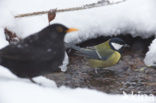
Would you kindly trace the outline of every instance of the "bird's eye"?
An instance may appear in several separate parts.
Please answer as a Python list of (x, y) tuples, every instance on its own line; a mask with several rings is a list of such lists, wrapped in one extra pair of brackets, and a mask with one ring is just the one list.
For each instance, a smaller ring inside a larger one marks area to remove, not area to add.
[(59, 32), (63, 32), (63, 28), (59, 26), (55, 28), (57, 29), (56, 30)]

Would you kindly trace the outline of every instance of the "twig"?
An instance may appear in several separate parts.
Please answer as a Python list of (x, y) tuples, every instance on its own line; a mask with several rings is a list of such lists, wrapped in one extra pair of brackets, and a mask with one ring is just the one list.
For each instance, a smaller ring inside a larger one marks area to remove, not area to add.
[[(118, 4), (123, 2), (127, 0), (122, 0), (124, 1), (113, 2), (111, 3), (107, 1), (105, 2), (99, 1), (96, 3), (87, 4), (79, 7), (68, 8), (64, 9), (57, 9), (56, 11), (57, 13), (62, 12), (64, 12), (75, 11), (88, 9), (98, 7), (111, 5)], [(30, 16), (41, 15), (46, 14), (50, 11), (49, 10), (47, 11), (42, 11), (29, 13), (21, 14), (15, 16), (15, 18), (18, 18)]]

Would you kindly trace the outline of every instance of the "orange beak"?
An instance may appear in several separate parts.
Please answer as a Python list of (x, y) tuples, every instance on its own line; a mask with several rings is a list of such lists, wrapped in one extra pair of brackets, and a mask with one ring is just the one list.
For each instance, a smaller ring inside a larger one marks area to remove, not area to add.
[(78, 29), (74, 28), (69, 28), (67, 31), (67, 33), (71, 32), (78, 31)]

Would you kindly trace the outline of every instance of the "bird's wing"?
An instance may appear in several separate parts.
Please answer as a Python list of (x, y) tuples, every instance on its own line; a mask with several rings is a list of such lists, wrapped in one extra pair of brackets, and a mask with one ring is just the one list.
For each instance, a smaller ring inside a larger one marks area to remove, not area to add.
[(88, 48), (82, 48), (73, 44), (69, 43), (65, 43), (65, 47), (68, 48), (70, 48), (76, 50), (76, 54), (81, 56), (85, 56), (89, 58), (96, 59), (100, 59), (99, 56), (98, 56), (96, 51), (95, 48), (90, 49)]
[[(16, 60), (20, 60), (18, 59), (24, 58), (21, 60), (27, 59), (30, 57), (28, 56), (27, 55), (26, 51), (28, 50), (24, 51), (24, 49), (20, 49), (13, 46), (9, 46), (11, 45), (8, 46), (4, 48), (0, 51), (0, 58), (5, 59)], [(25, 54), (23, 55), (20, 54)]]
[(81, 56), (85, 56), (92, 59), (106, 60), (115, 52), (113, 50), (104, 46), (103, 45), (102, 43), (102, 49), (101, 46), (99, 50), (99, 47), (96, 46), (92, 47), (84, 48), (80, 48), (80, 47), (70, 43), (66, 43), (66, 45), (65, 43), (66, 47), (71, 48), (75, 50), (76, 50), (76, 54)]
[(96, 48), (96, 52), (101, 60), (107, 60), (114, 52), (114, 51), (110, 49), (106, 49), (102, 51), (98, 51)]
[(95, 50), (92, 50), (81, 48), (81, 50), (77, 51), (76, 54), (81, 56), (85, 56), (92, 59), (100, 59)]
[[(32, 35), (27, 38), (14, 45), (9, 45), (6, 47), (0, 50), (0, 57), (3, 58), (11, 60), (24, 60), (22, 61), (29, 60), (37, 60), (37, 59), (39, 60), (41, 58), (42, 54), (45, 54), (43, 50), (41, 49), (40, 48), (41, 44), (38, 42), (36, 42), (36, 39), (39, 38), (35, 35)], [(50, 58), (48, 54), (44, 55), (44, 58), (42, 56), (42, 59), (49, 59)]]
[(113, 48), (112, 50), (111, 47), (109, 45), (108, 41), (105, 42), (100, 44), (99, 44), (95, 46), (96, 51), (99, 56), (101, 60), (107, 60), (114, 52)]
[(4, 59), (15, 60), (22, 60), (20, 61), (24, 60), (22, 61), (27, 60), (32, 60), (33, 59), (35, 54), (34, 53), (29, 51), (30, 50), (26, 50), (29, 48), (20, 48), (13, 46), (7, 46), (7, 47), (1, 50), (0, 53), (0, 57)]

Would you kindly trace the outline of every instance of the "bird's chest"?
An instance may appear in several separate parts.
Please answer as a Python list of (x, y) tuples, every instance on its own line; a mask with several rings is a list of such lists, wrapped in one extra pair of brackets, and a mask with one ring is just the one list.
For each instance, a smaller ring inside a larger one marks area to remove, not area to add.
[(107, 62), (109, 63), (107, 64), (111, 63), (109, 64), (114, 65), (118, 63), (121, 57), (120, 53), (119, 53), (115, 51), (110, 57)]

